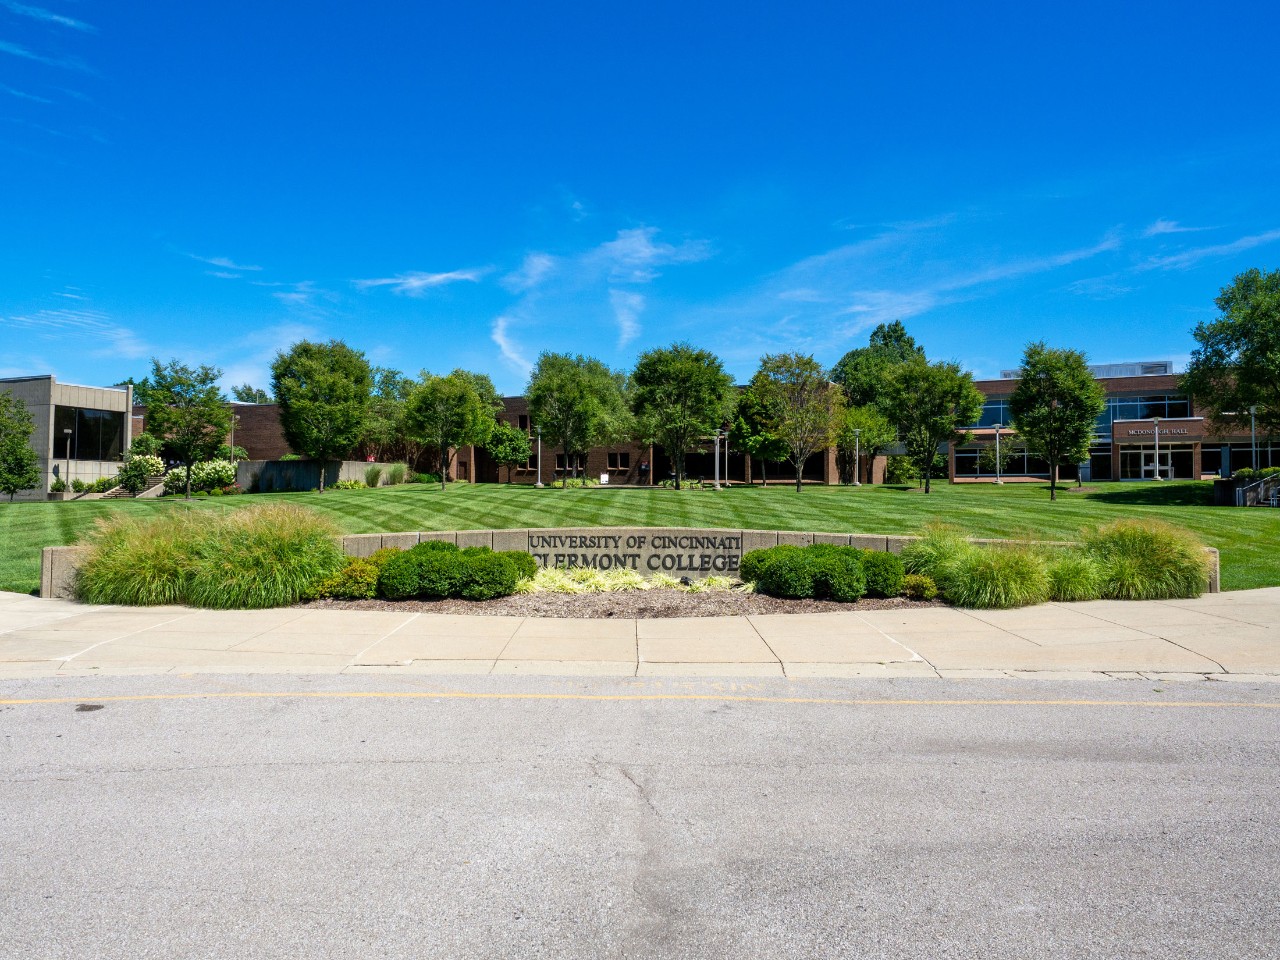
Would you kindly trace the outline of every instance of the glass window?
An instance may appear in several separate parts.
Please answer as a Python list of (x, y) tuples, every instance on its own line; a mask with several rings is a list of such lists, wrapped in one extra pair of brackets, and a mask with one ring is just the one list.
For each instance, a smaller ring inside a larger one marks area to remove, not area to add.
[(518, 415), (518, 428), (527, 433), (529, 430), (529, 419), (528, 415)]
[(124, 450), (125, 416), (123, 412), (106, 411), (56, 406), (54, 421), (54, 459), (96, 460), (115, 461), (121, 460)]

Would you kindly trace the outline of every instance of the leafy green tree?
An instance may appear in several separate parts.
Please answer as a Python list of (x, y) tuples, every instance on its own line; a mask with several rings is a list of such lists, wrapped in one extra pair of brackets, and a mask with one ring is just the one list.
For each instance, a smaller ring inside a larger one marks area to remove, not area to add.
[(31, 437), (34, 431), (34, 421), (23, 401), (4, 390), (0, 395), (0, 493), (7, 493), (12, 503), (17, 492), (39, 487), (42, 479), (38, 463), (38, 456), (31, 446)]
[(774, 419), (769, 408), (766, 379), (758, 371), (747, 386), (738, 392), (736, 404), (730, 420), (729, 442), (732, 448), (743, 451), (751, 457), (753, 466), (759, 462), (762, 485), (767, 484), (767, 463), (784, 461), (788, 453), (787, 445), (771, 431), (770, 425)]
[(163, 448), (163, 442), (146, 430), (135, 435), (130, 443), (129, 454), (137, 456), (160, 456)]
[(488, 377), (458, 369), (446, 376), (435, 376), (423, 370), (420, 383), (412, 390), (406, 405), (405, 422), (408, 433), (422, 443), (437, 450), (440, 457), (442, 490), (447, 485), (452, 458), (457, 448), (472, 445), (483, 446), (491, 436), (501, 404)]
[(513, 467), (527, 462), (532, 454), (530, 439), (527, 432), (502, 420), (494, 428), (489, 438), (484, 444), (484, 448), (498, 465), (507, 468), (507, 482), (511, 483), (511, 476)]
[(272, 397), (263, 389), (246, 384), (232, 387), (232, 394), (235, 400), (243, 403), (262, 404), (269, 404), (273, 402)]
[(221, 370), (208, 365), (193, 368), (172, 359), (167, 365), (153, 358), (145, 421), (147, 432), (162, 441), (167, 451), (184, 469), (185, 496), (189, 499), (191, 494), (191, 473), (193, 464), (212, 458), (226, 439), (232, 424), (232, 414), (218, 386)]
[(979, 420), (984, 398), (974, 385), (972, 375), (951, 362), (929, 363), (921, 357), (892, 368), (877, 405), (895, 425), (907, 455), (923, 477), (925, 493), (931, 492), (931, 478), (936, 469), (935, 460), (939, 447), (945, 444), (968, 442), (972, 435), (962, 428)]
[(1105, 408), (1105, 391), (1088, 369), (1086, 358), (1078, 351), (1048, 348), (1043, 341), (1028, 344), (1023, 357), (1020, 379), (1008, 403), (1013, 424), (1028, 452), (1048, 462), (1051, 469), (1051, 500), (1055, 500), (1059, 467), (1087, 461), (1098, 418)]
[(844, 402), (841, 390), (829, 380), (826, 371), (812, 356), (789, 353), (763, 356), (757, 375), (764, 400), (769, 413), (769, 429), (787, 446), (787, 458), (794, 464), (796, 491), (801, 491), (804, 462), (814, 453), (831, 445), (843, 418)]
[[(526, 391), (532, 422), (541, 427), (544, 438), (553, 446), (560, 446), (565, 456), (567, 467), (575, 453), (597, 446), (624, 440), (631, 432), (631, 417), (626, 399), (627, 385), (625, 375), (611, 370), (599, 360), (582, 356), (544, 352), (537, 360)], [(568, 471), (566, 469), (563, 486), (567, 486)]]
[(362, 437), (369, 408), (372, 377), (370, 365), (362, 352), (354, 350), (341, 341), (334, 340), (326, 343), (297, 342), (286, 352), (278, 353), (272, 366), (272, 390), (280, 407), (280, 418), (286, 440), (293, 450), (318, 461), (320, 465), (319, 493), (324, 493), (324, 474), (327, 463), (347, 457)]
[(1207, 409), (1216, 428), (1251, 426), (1250, 407), (1256, 408), (1256, 426), (1268, 435), (1280, 434), (1280, 270), (1264, 273), (1255, 267), (1235, 277), (1232, 285), (1222, 288), (1215, 302), (1221, 316), (1198, 325), (1192, 333), (1198, 343), (1180, 383), (1201, 408)]
[(1005, 473), (1011, 461), (1016, 457), (1024, 456), (1027, 451), (1016, 434), (1002, 432), (998, 455), (995, 441), (983, 445), (979, 452), (978, 459), (978, 467), (980, 472), (986, 474)]
[(130, 377), (121, 382), (120, 386), (129, 385), (133, 386), (133, 394), (132, 401), (135, 406), (141, 406), (145, 407), (150, 406), (151, 400), (150, 395), (152, 386), (150, 379), (145, 377), (140, 380)]
[[(873, 406), (849, 407), (845, 412), (836, 437), (837, 466), (841, 484), (850, 484), (856, 479), (860, 482), (870, 482), (875, 457), (896, 440), (896, 431), (892, 423)], [(861, 478), (854, 474), (859, 468), (862, 474)]]
[(719, 358), (709, 351), (697, 349), (686, 343), (676, 343), (669, 347), (650, 350), (640, 356), (631, 378), (631, 408), (636, 420), (637, 432), (644, 443), (659, 443), (673, 460), (677, 490), (685, 476), (686, 455), (703, 439), (717, 430), (725, 419), (731, 399), (733, 383)]
[(849, 351), (832, 367), (830, 379), (841, 386), (849, 405), (857, 407), (875, 405), (886, 384), (891, 368), (899, 364), (925, 359), (924, 351), (907, 332), (900, 320), (887, 324), (880, 324), (871, 333), (868, 346)]

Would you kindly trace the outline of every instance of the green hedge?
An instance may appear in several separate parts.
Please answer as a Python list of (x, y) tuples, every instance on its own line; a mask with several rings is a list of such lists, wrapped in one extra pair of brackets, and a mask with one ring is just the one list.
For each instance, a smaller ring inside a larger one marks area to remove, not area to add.
[(803, 547), (782, 545), (746, 553), (742, 560), (739, 573), (743, 580), (754, 584), (756, 590), (764, 594), (793, 599), (832, 599), (844, 602), (855, 602), (867, 593), (867, 580), (863, 567), (863, 551), (848, 547), (821, 545)]
[(525, 552), (496, 552), (486, 547), (476, 547), (460, 550), (453, 544), (441, 541), (427, 541), (390, 557), (382, 564), (377, 583), (379, 595), (392, 600), (419, 598), (454, 598), (484, 600), (513, 594), (520, 579), (529, 579), (536, 571), (536, 562)]

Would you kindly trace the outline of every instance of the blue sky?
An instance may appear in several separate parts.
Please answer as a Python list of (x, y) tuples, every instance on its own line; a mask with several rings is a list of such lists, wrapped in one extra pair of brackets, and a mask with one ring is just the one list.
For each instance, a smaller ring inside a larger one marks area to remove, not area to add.
[(264, 384), (273, 354), (298, 338), (342, 338), (380, 363), (413, 373), (461, 366), (489, 373), (501, 390), (518, 393), (539, 350), (585, 352), (626, 368), (642, 350), (684, 339), (718, 352), (736, 377), (749, 378), (762, 353), (800, 350), (831, 364), (884, 320), (902, 319), (933, 358), (957, 359), (982, 376), (1013, 365), (1032, 338), (1085, 350), (1095, 362), (1188, 357), (1193, 324), (1213, 315), (1216, 291), (1246, 267), (1280, 268), (1280, 142), (1274, 3), (710, 4), (140, 3), (0, 0), (0, 376), (51, 372), (71, 382), (107, 383), (146, 372), (150, 356), (217, 364), (230, 382)]

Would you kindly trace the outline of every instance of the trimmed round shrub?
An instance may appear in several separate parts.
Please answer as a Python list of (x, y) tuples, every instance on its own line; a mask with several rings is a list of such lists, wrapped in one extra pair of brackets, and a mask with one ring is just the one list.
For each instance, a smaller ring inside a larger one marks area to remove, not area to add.
[(481, 548), (475, 552), (468, 550), (460, 552), (461, 561), (457, 589), (462, 598), (470, 600), (485, 600), (513, 594), (520, 578), (516, 566), (508, 556)]
[(231, 485), (236, 482), (237, 472), (236, 464), (232, 461), (226, 460), (213, 460), (194, 464), (192, 468), (192, 489), (210, 490)]
[(745, 582), (758, 582), (765, 568), (776, 559), (789, 553), (796, 552), (802, 548), (792, 545), (782, 545), (750, 551), (744, 554), (740, 562), (739, 576)]
[(1048, 555), (1047, 568), (1050, 584), (1050, 599), (1059, 602), (1071, 602), (1097, 599), (1102, 596), (1104, 581), (1103, 571), (1099, 563), (1089, 554), (1079, 550), (1067, 550)]
[(894, 554), (882, 551), (865, 550), (861, 552), (861, 562), (866, 584), (866, 591), (869, 596), (887, 598), (896, 597), (902, 594), (905, 569), (901, 558)]
[(903, 578), (902, 595), (912, 600), (926, 601), (935, 599), (939, 592), (937, 585), (929, 576), (921, 574), (908, 574)]
[(1028, 550), (1013, 548), (970, 548), (942, 564), (946, 581), (941, 585), (946, 599), (957, 606), (980, 609), (998, 609), (1019, 607), (1046, 602), (1049, 598), (1050, 582), (1044, 561), (1041, 556)]
[(416, 556), (435, 551), (457, 552), (458, 548), (455, 543), (449, 541), (439, 540), (427, 540), (421, 542), (410, 549)]
[(1158, 520), (1148, 519), (1128, 519), (1117, 521), (1086, 533), (1084, 537), (1085, 549), (1101, 566), (1103, 574), (1102, 596), (1111, 599), (1165, 599), (1197, 597), (1206, 589), (1209, 560), (1200, 541), (1189, 532)]
[(815, 566), (812, 555), (801, 548), (792, 548), (779, 553), (768, 561), (759, 572), (755, 581), (756, 589), (760, 592), (778, 597), (799, 599), (812, 598), (815, 594)]
[(809, 559), (813, 570), (813, 595), (817, 598), (830, 599), (841, 602), (855, 602), (867, 593), (867, 584), (859, 551), (846, 547), (829, 550), (815, 550)]
[(398, 555), (387, 558), (380, 566), (377, 585), (378, 593), (388, 599), (396, 600), (413, 598), (418, 595), (419, 585), (418, 562), (419, 557), (410, 551), (394, 551)]
[(315, 597), (320, 598), (351, 599), (369, 599), (376, 595), (379, 576), (378, 566), (369, 558), (350, 558), (342, 570), (321, 582), (315, 589)]
[(539, 568), (537, 563), (531, 555), (523, 551), (505, 551), (498, 554), (509, 559), (516, 568), (518, 580), (529, 580), (536, 576)]
[(269, 504), (223, 514), (195, 544), (196, 561), (189, 581), (188, 600), (192, 605), (218, 609), (250, 609), (290, 605), (313, 593), (316, 585), (343, 568), (345, 560), (337, 541), (339, 531), (329, 519), (291, 504)]

